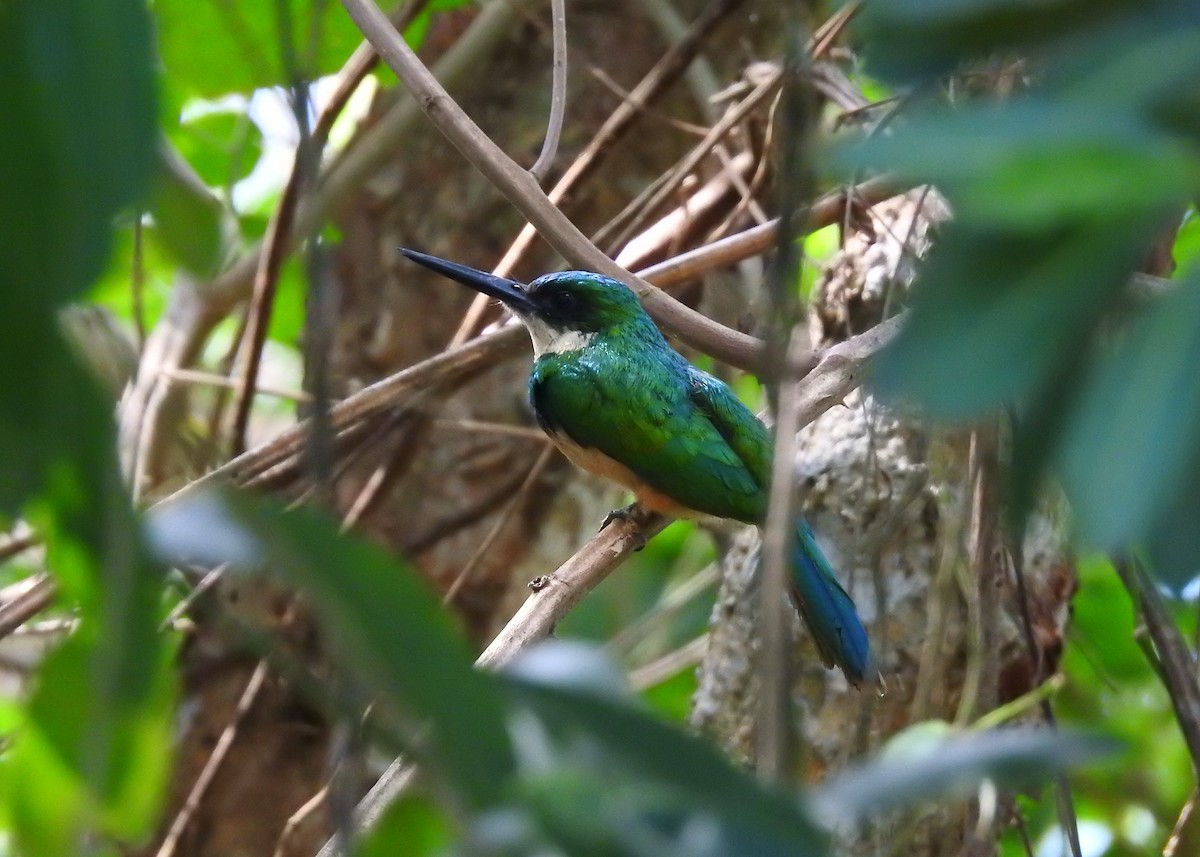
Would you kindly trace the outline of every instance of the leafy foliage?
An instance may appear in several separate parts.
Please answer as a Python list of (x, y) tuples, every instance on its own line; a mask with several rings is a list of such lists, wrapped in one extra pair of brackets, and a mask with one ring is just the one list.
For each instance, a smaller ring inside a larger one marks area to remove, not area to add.
[[(620, 674), (583, 647), (552, 643), (555, 654), (541, 658), (536, 648), (514, 664), (514, 676), (499, 678), (476, 672), (438, 604), (413, 569), (399, 564), (381, 551), (339, 533), (333, 524), (303, 510), (283, 513), (241, 498), (227, 506), (209, 496), (173, 504), (150, 519), (155, 545), (173, 561), (267, 565), (303, 586), (339, 634), (337, 643), (346, 667), (389, 704), (376, 707), (419, 717), (433, 733), (413, 750), (442, 774), (454, 792), (477, 810), (473, 834), (505, 853), (523, 853), (553, 845), (561, 852), (622, 855), (746, 853), (824, 855), (826, 839), (797, 800), (763, 787), (708, 746), (635, 708), (611, 678)], [(1058, 767), (1095, 756), (1098, 747), (1048, 734), (997, 733), (903, 762), (861, 773), (862, 785), (839, 783), (815, 801), (841, 805), (857, 793), (861, 806), (905, 803), (993, 776), (1040, 780)], [(437, 837), (438, 823), (422, 819), (418, 826)], [(399, 813), (425, 814), (415, 804)]]
[[(1200, 569), (1200, 545), (1184, 522), (1200, 512), (1193, 489), (1200, 455), (1200, 417), (1183, 371), (1193, 362), (1200, 319), (1194, 308), (1197, 285), (1194, 269), (1169, 293), (1153, 295), (1132, 308), (1127, 299), (1129, 276), (1141, 266), (1151, 240), (1176, 223), (1200, 184), (1199, 130), (1192, 107), (1200, 102), (1200, 60), (1191, 46), (1200, 31), (1196, 5), (1172, 2), (1027, 4), (965, 1), (945, 3), (876, 2), (863, 11), (863, 34), (869, 69), (909, 88), (918, 105), (896, 129), (864, 140), (845, 154), (847, 161), (896, 171), (917, 181), (934, 183), (948, 198), (955, 213), (917, 283), (911, 323), (876, 370), (879, 389), (918, 400), (933, 414), (953, 419), (976, 417), (1006, 405), (1015, 405), (1013, 516), (1020, 521), (1047, 471), (1063, 473), (1085, 543), (1107, 550), (1143, 546), (1162, 579), (1179, 587)], [(1028, 77), (1028, 86), (1000, 101), (969, 93), (958, 103), (931, 95), (930, 76), (970, 67), (992, 81)], [(1113, 320), (1136, 316), (1128, 336), (1113, 336)], [(1005, 51), (1021, 51), (1024, 65), (1005, 65)]]
[[(116, 295), (127, 318), (135, 214), (146, 210), (142, 264), (150, 323), (161, 310), (167, 283), (181, 272), (199, 281), (219, 273), (233, 249), (263, 234), (262, 212), (238, 212), (232, 198), (266, 146), (244, 98), (213, 101), (184, 119), (185, 104), (287, 83), (283, 57), (290, 48), (307, 75), (332, 71), (360, 41), (340, 7), (319, 3), (154, 3), (14, 0), (0, 9), (0, 245), (3, 249), (0, 357), (11, 370), (0, 377), (0, 515), (27, 517), (46, 542), (46, 562), (77, 625), (40, 667), (29, 698), (0, 705), (0, 821), (22, 855), (66, 855), (144, 839), (160, 822), (175, 712), (172, 638), (161, 631), (164, 570), (148, 557), (114, 458), (110, 406), (60, 339), (56, 313), (86, 293)], [(1027, 500), (1048, 469), (1062, 474), (1084, 537), (1100, 547), (1144, 546), (1165, 581), (1183, 584), (1197, 568), (1200, 467), (1200, 397), (1191, 378), (1200, 346), (1197, 271), (1200, 227), (1193, 211), (1174, 245), (1185, 274), (1172, 288), (1130, 303), (1126, 286), (1149, 241), (1177, 221), (1197, 190), (1200, 101), (1197, 13), (1189, 2), (882, 0), (864, 6), (861, 34), (871, 73), (911, 95), (903, 119), (844, 158), (938, 184), (957, 214), (922, 275), (910, 326), (875, 376), (881, 387), (922, 401), (932, 413), (961, 420), (1013, 404), (1019, 414), (1017, 499)], [(268, 566), (314, 601), (326, 621), (343, 679), (325, 700), (330, 711), (356, 714), (365, 698), (379, 699), (373, 721), (381, 745), (405, 751), (436, 775), (436, 788), (398, 801), (359, 845), (360, 854), (436, 854), (471, 847), (507, 854), (827, 854), (826, 824), (972, 788), (984, 780), (1035, 782), (1094, 757), (1095, 743), (1036, 732), (991, 733), (936, 742), (903, 759), (885, 756), (810, 793), (768, 790), (679, 727), (695, 680), (684, 670), (637, 699), (610, 678), (622, 670), (591, 648), (556, 651), (563, 669), (539, 673), (529, 656), (511, 676), (481, 674), (436, 600), (408, 565), (339, 532), (323, 517), (236, 498), (227, 505), (180, 506), (150, 526), (160, 545), (204, 547), (208, 561)], [(1087, 562), (1058, 710), (1067, 723), (1107, 723), (1146, 764), (1136, 804), (1128, 795), (1128, 770), (1086, 769), (1074, 774), (1081, 815), (1104, 819), (1141, 807), (1166, 831), (1191, 786), (1191, 768), (1164, 690), (1134, 639), (1130, 607), (1109, 566)], [(690, 571), (705, 559), (689, 524), (651, 544), (631, 571), (564, 628), (601, 640), (662, 597), (674, 566)], [(1010, 51), (1026, 58), (1030, 87), (996, 104), (971, 90), (935, 96), (937, 78), (965, 68), (999, 68)], [(281, 287), (288, 307), (273, 318), (272, 337), (294, 345), (304, 322), (300, 265), (290, 262)], [(697, 601), (644, 648), (677, 648), (703, 629), (708, 601)], [(434, 13), (463, 3), (432, 2), (407, 35), (417, 44)], [(810, 254), (831, 253), (836, 229), (808, 241)], [(1029, 815), (1043, 829), (1053, 824), (1045, 804), (1029, 803)]]
[(23, 854), (68, 854), (92, 830), (132, 838), (146, 835), (154, 824), (170, 763), (161, 748), (170, 734), (173, 680), (163, 636), (158, 631), (159, 574), (140, 549), (128, 500), (117, 476), (111, 418), (103, 396), (60, 338), (56, 313), (63, 304), (82, 295), (101, 269), (110, 246), (112, 217), (144, 196), (153, 155), (155, 106), (149, 17), (142, 3), (113, 0), (99, 3), (9, 3), (0, 12), (0, 74), (6, 81), (0, 104), (8, 118), (0, 132), (0, 242), (7, 256), (0, 278), (6, 304), (0, 359), (11, 368), (0, 380), (0, 445), (6, 456), (0, 476), (0, 511), (10, 515), (24, 509), (41, 529), (62, 590), (79, 609), (79, 627), (43, 667), (5, 771), (20, 787), (12, 791), (12, 819)]

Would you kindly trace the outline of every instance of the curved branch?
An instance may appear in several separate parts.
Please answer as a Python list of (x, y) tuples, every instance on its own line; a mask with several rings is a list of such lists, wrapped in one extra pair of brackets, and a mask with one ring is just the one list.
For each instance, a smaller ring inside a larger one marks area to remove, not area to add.
[(539, 183), (543, 181), (556, 156), (564, 120), (566, 95), (567, 51), (565, 12), (565, 0), (551, 0), (552, 16), (553, 58), (552, 94), (547, 131), (540, 154), (529, 172)]

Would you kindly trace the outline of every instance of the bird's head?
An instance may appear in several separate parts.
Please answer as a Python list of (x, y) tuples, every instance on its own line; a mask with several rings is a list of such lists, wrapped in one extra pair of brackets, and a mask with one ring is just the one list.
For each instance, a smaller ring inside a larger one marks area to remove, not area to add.
[(596, 273), (571, 271), (548, 274), (524, 284), (426, 254), (400, 248), (406, 258), (502, 302), (528, 327), (537, 355), (580, 350), (598, 338), (628, 335), (658, 339), (662, 338), (632, 291), (620, 282)]

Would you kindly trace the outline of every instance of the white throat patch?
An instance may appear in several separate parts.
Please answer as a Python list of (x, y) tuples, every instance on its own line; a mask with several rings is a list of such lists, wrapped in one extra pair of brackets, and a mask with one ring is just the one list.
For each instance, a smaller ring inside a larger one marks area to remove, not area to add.
[(522, 318), (530, 334), (535, 354), (535, 358), (547, 353), (555, 354), (581, 350), (589, 345), (596, 335), (573, 329), (561, 329), (550, 326), (541, 319), (533, 317)]

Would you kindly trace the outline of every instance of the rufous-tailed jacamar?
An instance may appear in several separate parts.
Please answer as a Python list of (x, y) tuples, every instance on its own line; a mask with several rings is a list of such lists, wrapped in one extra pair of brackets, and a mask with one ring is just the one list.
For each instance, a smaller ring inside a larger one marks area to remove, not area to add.
[[(670, 346), (629, 287), (596, 273), (570, 271), (545, 275), (527, 285), (404, 248), (407, 258), (504, 303), (528, 328), (536, 357), (529, 383), (529, 397), (538, 423), (570, 461), (629, 488), (643, 508), (676, 517), (720, 517), (761, 525), (766, 517), (773, 448), (769, 431), (723, 382), (696, 368)], [(837, 665), (856, 686), (869, 670), (869, 641), (851, 599), (837, 581), (806, 520), (797, 517), (790, 590), (827, 666)]]

